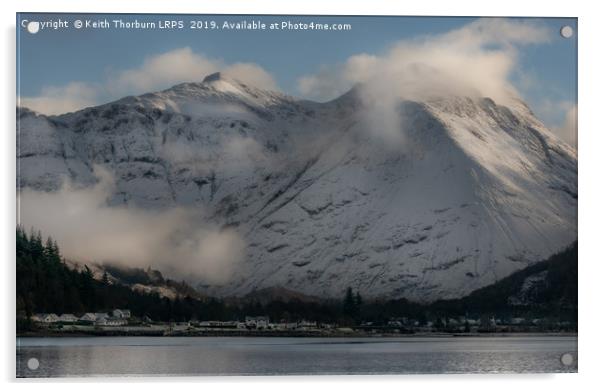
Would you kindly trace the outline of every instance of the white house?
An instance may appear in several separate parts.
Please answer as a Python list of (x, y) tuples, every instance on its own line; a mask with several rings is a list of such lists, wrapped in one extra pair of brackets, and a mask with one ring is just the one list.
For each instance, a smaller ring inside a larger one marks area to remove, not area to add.
[(74, 323), (78, 321), (78, 318), (72, 314), (63, 314), (59, 317), (59, 321), (61, 322), (68, 323)]
[(475, 326), (480, 324), (480, 321), (478, 320), (467, 318), (466, 317), (465, 322), (470, 326)]
[(452, 327), (460, 325), (461, 323), (457, 320), (453, 318), (448, 318), (447, 321), (447, 325), (452, 326)]
[(46, 323), (55, 323), (59, 321), (59, 317), (55, 314), (53, 313), (49, 313), (51, 314), (45, 314), (45, 315), (42, 319), (43, 322)]
[(112, 313), (113, 317), (118, 318), (127, 319), (131, 317), (131, 313), (130, 310), (124, 309), (116, 309), (112, 311)]
[(263, 329), (268, 328), (269, 324), (269, 318), (266, 316), (259, 316), (255, 317), (247, 316), (245, 319), (245, 323), (247, 327), (252, 328)]
[(40, 318), (44, 315), (42, 314), (34, 314), (31, 316), (31, 320), (35, 322), (41, 322), (42, 320), (42, 318)]
[(516, 325), (525, 324), (526, 322), (525, 318), (519, 317), (514, 317), (510, 319), (510, 322), (512, 325)]
[(45, 323), (55, 323), (59, 321), (59, 318), (56, 314), (52, 313), (47, 314), (45, 313), (40, 313), (42, 314), (37, 314), (32, 317), (33, 320), (38, 322)]
[(105, 319), (109, 317), (109, 316), (110, 315), (105, 312), (95, 312), (94, 315), (96, 316), (96, 320)]
[(96, 314), (92, 313), (85, 313), (85, 314), (81, 316), (79, 320), (81, 321), (90, 322), (94, 322), (98, 319), (96, 319)]
[(286, 324), (284, 323), (271, 323), (270, 326), (271, 329), (276, 330), (285, 330)]
[(401, 321), (397, 320), (391, 320), (386, 324), (390, 327), (401, 327), (403, 326)]
[(302, 321), (298, 323), (298, 327), (305, 330), (309, 329), (313, 329), (317, 328), (317, 322), (313, 321), (309, 321), (303, 320)]

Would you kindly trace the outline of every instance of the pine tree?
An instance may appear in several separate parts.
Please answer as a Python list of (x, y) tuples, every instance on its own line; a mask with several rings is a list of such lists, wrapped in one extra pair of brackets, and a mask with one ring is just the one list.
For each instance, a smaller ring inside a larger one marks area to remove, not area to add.
[(44, 255), (44, 245), (43, 247), (41, 232), (39, 231), (35, 232), (32, 227), (29, 243), (32, 256), (35, 259), (42, 259)]
[(58, 245), (57, 241), (55, 240), (53, 241), (52, 242), (52, 249), (53, 253), (57, 259), (61, 262), (63, 262)]
[(363, 302), (363, 300), (358, 290), (355, 294), (354, 303), (354, 317), (356, 320), (360, 320), (361, 316), (361, 309)]
[(355, 304), (357, 308), (361, 307), (362, 303), (363, 303), (362, 298), (358, 290), (355, 295)]
[(352, 288), (348, 287), (346, 291), (345, 297), (343, 303), (343, 313), (346, 317), (350, 318), (354, 318), (355, 317), (356, 309), (356, 303)]

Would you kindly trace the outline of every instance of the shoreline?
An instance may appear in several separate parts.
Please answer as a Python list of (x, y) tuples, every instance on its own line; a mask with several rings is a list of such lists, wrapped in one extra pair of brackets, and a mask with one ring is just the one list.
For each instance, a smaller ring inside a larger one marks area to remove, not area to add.
[(51, 332), (46, 330), (33, 332), (17, 333), (16, 338), (83, 338), (96, 337), (100, 338), (107, 337), (231, 337), (243, 338), (247, 337), (290, 338), (376, 338), (422, 338), (426, 337), (437, 338), (449, 338), (496, 337), (578, 337), (578, 332), (563, 332), (559, 331), (549, 332), (473, 332), (469, 333), (437, 332), (391, 333), (344, 332), (300, 331), (296, 332), (286, 331), (244, 331), (238, 330), (234, 331), (216, 330), (194, 330), (182, 332), (173, 332), (167, 333), (162, 330), (148, 330), (144, 332), (137, 330), (128, 331), (120, 330), (69, 331)]

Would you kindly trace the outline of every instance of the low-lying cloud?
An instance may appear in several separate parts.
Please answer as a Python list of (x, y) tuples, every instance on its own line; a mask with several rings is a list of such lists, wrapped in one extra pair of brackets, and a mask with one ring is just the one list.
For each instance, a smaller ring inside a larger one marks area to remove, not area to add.
[(202, 145), (184, 140), (176, 140), (165, 144), (160, 152), (161, 157), (171, 164), (184, 167), (192, 174), (196, 176), (208, 176), (211, 172), (218, 171), (225, 177), (235, 176), (242, 171), (252, 170), (258, 167), (277, 167), (276, 156), (272, 154), (254, 138), (229, 133), (222, 136), (219, 141), (214, 141), (210, 149)]
[(114, 182), (111, 174), (99, 167), (94, 167), (100, 181), (94, 187), (76, 188), (67, 180), (59, 191), (50, 193), (27, 188), (22, 190), (19, 196), (20, 206), (20, 224), (27, 228), (32, 227), (57, 240), (64, 256), (71, 260), (85, 263), (98, 262), (145, 268), (150, 266), (175, 276), (215, 284), (225, 283), (245, 255), (245, 242), (236, 232), (205, 223), (201, 212), (196, 209), (175, 208), (166, 210), (151, 210), (122, 206), (108, 206), (107, 201), (114, 192)]
[(38, 96), (28, 97), (19, 97), (19, 105), (48, 115), (60, 114), (74, 111), (97, 104), (100, 92), (100, 86), (89, 83), (77, 82), (73, 82), (63, 86), (50, 86), (43, 88), (41, 92)]

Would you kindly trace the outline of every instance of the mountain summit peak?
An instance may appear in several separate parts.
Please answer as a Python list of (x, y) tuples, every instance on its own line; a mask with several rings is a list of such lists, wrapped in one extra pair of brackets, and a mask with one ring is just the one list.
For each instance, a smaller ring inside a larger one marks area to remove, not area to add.
[(224, 80), (224, 75), (220, 72), (216, 72), (207, 76), (203, 79), (203, 83), (208, 83), (220, 80)]

